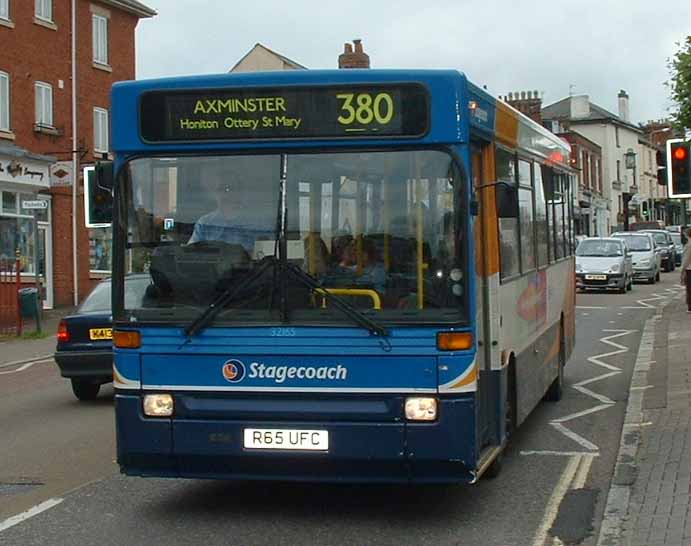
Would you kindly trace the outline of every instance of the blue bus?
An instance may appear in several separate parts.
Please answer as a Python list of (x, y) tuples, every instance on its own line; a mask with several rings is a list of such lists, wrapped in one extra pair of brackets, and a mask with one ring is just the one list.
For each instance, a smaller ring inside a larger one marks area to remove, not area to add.
[[(467, 483), (498, 472), (508, 437), (542, 399), (559, 400), (563, 387), (563, 370), (574, 341), (573, 181), (568, 144), (453, 71), (350, 70), (330, 71), (313, 70), (172, 78), (117, 83), (112, 92), (114, 162), (98, 166), (100, 180), (114, 183), (113, 266), (114, 375), (118, 462), (122, 473), (135, 476), (348, 482)], [(125, 274), (146, 272), (151, 280), (142, 295), (125, 295)]]

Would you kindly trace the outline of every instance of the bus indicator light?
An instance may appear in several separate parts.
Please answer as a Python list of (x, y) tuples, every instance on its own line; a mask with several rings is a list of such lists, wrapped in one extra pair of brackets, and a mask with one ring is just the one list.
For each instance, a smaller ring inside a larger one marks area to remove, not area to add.
[(473, 337), (471, 332), (440, 332), (437, 337), (437, 349), (445, 351), (452, 351), (467, 350), (473, 348)]

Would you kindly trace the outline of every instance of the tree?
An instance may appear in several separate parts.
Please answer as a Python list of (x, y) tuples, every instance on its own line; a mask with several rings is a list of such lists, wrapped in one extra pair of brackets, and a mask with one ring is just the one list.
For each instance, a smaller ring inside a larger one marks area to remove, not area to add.
[(675, 105), (676, 110), (672, 111), (672, 121), (675, 127), (683, 133), (691, 130), (691, 36), (687, 36), (684, 44), (677, 44), (679, 49), (672, 59), (668, 62), (671, 78), (667, 85), (670, 89), (671, 94), (671, 98)]

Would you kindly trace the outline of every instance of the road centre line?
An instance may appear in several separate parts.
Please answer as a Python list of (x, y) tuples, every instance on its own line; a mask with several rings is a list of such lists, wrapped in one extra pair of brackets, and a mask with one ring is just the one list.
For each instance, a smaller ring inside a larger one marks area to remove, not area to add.
[(0, 523), (0, 532), (1, 532), (45, 511), (63, 502), (64, 498), (51, 498), (21, 513), (11, 517), (1, 522)]
[(34, 357), (29, 359), (25, 359), (4, 363), (0, 363), (0, 368), (11, 367), (11, 366), (20, 365), (37, 361), (40, 361), (53, 358), (52, 354), (45, 355)]
[(52, 362), (52, 358), (49, 359), (37, 360), (36, 361), (28, 362), (15, 369), (12, 370), (0, 371), (0, 375), (4, 375), (16, 373), (23, 371), (31, 367), (36, 364)]

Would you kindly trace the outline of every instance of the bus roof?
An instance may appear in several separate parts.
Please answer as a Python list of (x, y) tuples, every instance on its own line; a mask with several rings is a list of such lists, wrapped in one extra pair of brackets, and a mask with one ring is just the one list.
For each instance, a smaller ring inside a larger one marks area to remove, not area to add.
[[(175, 94), (184, 91), (214, 91), (230, 93), (243, 89), (291, 89), (317, 87), (333, 87), (339, 90), (353, 85), (362, 88), (392, 85), (419, 84), (429, 92), (427, 131), (423, 134), (405, 139), (373, 134), (347, 140), (330, 137), (281, 141), (281, 147), (330, 146), (360, 146), (364, 144), (395, 145), (407, 144), (428, 145), (467, 142), (473, 137), (497, 141), (512, 148), (518, 148), (567, 167), (570, 148), (567, 143), (522, 114), (468, 81), (463, 73), (453, 70), (416, 70), (343, 69), (339, 70), (318, 70), (284, 71), (190, 76), (121, 82), (114, 84), (112, 92), (112, 119), (113, 149), (119, 154), (198, 150), (200, 141), (155, 142), (147, 141), (141, 137), (141, 96), (154, 92)], [(248, 140), (219, 140), (203, 141), (206, 150), (247, 148)], [(251, 139), (253, 148), (276, 147), (277, 139)]]

